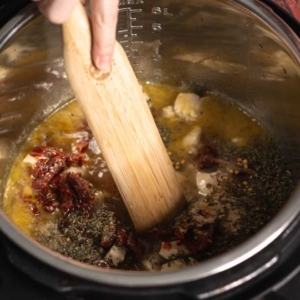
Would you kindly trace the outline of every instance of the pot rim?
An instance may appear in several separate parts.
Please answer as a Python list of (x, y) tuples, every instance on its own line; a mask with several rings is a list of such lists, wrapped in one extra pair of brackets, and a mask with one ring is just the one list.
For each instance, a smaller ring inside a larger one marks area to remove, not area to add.
[[(300, 211), (300, 186), (298, 185), (287, 203), (275, 217), (261, 231), (245, 242), (227, 253), (200, 263), (194, 266), (176, 271), (163, 273), (137, 272), (131, 272), (101, 269), (72, 260), (50, 250), (31, 239), (12, 223), (2, 210), (0, 210), (0, 227), (1, 231), (21, 248), (42, 262), (66, 273), (88, 280), (112, 286), (117, 286), (130, 288), (153, 287), (161, 287), (170, 285), (181, 284), (197, 280), (214, 275), (232, 268), (252, 257), (264, 249), (283, 233), (292, 223)], [(262, 3), (255, 0), (228, 0), (229, 2), (233, 1), (252, 13), (273, 28), (273, 29), (285, 44), (290, 51), (292, 56), (297, 60), (300, 68), (300, 41), (292, 30), (278, 17)], [(0, 52), (8, 41), (29, 22), (39, 16), (39, 12), (35, 5), (31, 3), (22, 10), (0, 29)]]

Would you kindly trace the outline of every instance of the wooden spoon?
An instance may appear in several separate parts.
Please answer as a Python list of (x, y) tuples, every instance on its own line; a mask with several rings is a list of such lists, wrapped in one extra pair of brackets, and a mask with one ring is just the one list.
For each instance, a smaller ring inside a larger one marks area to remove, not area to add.
[(95, 137), (128, 210), (132, 220), (137, 230), (141, 232), (173, 217), (183, 209), (185, 201), (182, 195), (182, 189), (177, 179), (175, 171), (162, 141), (140, 85), (137, 80), (126, 55), (121, 46), (117, 42), (114, 51), (112, 66), (110, 72), (105, 74), (96, 69), (92, 63), (91, 52), (92, 39), (91, 34), (91, 29), (88, 17), (83, 6), (79, 4), (74, 10), (69, 19), (63, 24), (64, 56), (65, 69), (76, 98)]

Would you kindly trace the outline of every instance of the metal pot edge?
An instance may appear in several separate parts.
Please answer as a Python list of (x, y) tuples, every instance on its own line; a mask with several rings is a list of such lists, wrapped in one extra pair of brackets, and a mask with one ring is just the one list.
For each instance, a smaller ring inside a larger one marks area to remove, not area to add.
[[(49, 250), (32, 240), (31, 240), (14, 225), (2, 211), (0, 211), (0, 227), (3, 232), (21, 248), (43, 262), (64, 272), (89, 280), (113, 286), (132, 287), (155, 287), (186, 283), (216, 274), (229, 269), (245, 261), (265, 248), (277, 238), (289, 227), (300, 211), (300, 187), (298, 187), (291, 197), (287, 204), (274, 219), (257, 234), (246, 242), (233, 250), (220, 256), (204, 262), (199, 265), (172, 273), (156, 274), (146, 272), (128, 273), (117, 271), (101, 271), (97, 268), (78, 263), (71, 260)], [(300, 59), (300, 44), (296, 36), (284, 22), (267, 9), (260, 3), (254, 0), (236, 0), (235, 2), (241, 5), (272, 25), (280, 32), (294, 54), (298, 54), (298, 62)], [(0, 49), (2, 49), (12, 36), (22, 28), (30, 21), (39, 15), (38, 11), (34, 4), (30, 4), (21, 11), (0, 29)]]

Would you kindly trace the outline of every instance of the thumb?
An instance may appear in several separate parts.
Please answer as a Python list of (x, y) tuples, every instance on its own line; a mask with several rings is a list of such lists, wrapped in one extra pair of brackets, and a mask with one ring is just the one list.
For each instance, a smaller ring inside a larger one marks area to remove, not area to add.
[(118, 17), (118, 8), (119, 0), (91, 0), (90, 3), (93, 40), (92, 51), (93, 62), (97, 68), (105, 72), (110, 69), (113, 52), (115, 43), (116, 35), (116, 29)]

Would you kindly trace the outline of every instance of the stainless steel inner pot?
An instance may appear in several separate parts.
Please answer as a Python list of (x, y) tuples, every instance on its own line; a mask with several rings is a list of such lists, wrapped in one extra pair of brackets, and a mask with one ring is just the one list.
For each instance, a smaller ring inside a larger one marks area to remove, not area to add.
[[(290, 167), (298, 180), (300, 176), (300, 103), (300, 43), (298, 38), (285, 24), (260, 2), (253, 0), (185, 0), (158, 0), (154, 1), (140, 0), (121, 0), (118, 39), (125, 48), (139, 79), (144, 81), (189, 86), (194, 89), (214, 91), (225, 95), (254, 117), (271, 131), (288, 157)], [(63, 70), (61, 27), (50, 23), (41, 16), (32, 3), (0, 30), (0, 162), (1, 174), (0, 207), (6, 178), (16, 153), (33, 128), (56, 109), (74, 97)], [(278, 215), (262, 230), (252, 238), (230, 252), (189, 268), (170, 273), (157, 274), (142, 272), (108, 271), (78, 263), (46, 249), (25, 235), (0, 211), (0, 229), (20, 247), (43, 262), (59, 270), (96, 282), (119, 287), (154, 287), (171, 285), (198, 280), (231, 268), (249, 259), (269, 245), (286, 230), (300, 211), (300, 202), (299, 191), (295, 191)], [(279, 260), (275, 256), (264, 268), (272, 267)]]

